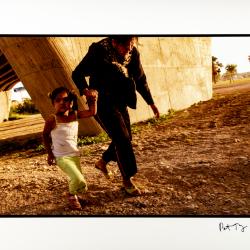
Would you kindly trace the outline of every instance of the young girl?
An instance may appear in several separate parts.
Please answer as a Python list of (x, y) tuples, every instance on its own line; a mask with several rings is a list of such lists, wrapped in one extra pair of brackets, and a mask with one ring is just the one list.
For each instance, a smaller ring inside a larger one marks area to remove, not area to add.
[(55, 114), (52, 115), (46, 120), (43, 133), (44, 143), (46, 149), (48, 153), (47, 161), (50, 166), (55, 162), (69, 177), (69, 193), (68, 198), (72, 209), (82, 209), (77, 195), (87, 191), (87, 184), (82, 173), (80, 165), (80, 153), (77, 146), (78, 130), (78, 123), (77, 119), (85, 118), (93, 116), (96, 114), (97, 110), (96, 106), (97, 98), (95, 97), (88, 99), (89, 110), (79, 111), (77, 104), (77, 98), (75, 94), (64, 87), (59, 87), (54, 90), (49, 96), (55, 109)]

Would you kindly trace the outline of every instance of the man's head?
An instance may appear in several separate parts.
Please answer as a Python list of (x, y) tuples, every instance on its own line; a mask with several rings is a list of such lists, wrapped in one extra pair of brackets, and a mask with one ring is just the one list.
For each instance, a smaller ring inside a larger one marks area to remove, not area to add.
[(110, 36), (110, 37), (112, 40), (112, 44), (113, 46), (117, 51), (120, 55), (124, 57), (127, 54), (131, 52), (134, 46), (137, 41), (137, 37), (136, 36), (126, 35), (116, 35), (118, 36), (113, 35), (115, 36)]

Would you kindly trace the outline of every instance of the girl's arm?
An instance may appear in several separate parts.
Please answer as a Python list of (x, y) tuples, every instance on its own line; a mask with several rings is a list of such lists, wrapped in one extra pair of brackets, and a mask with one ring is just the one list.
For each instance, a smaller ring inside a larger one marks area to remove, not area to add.
[(53, 116), (51, 116), (46, 120), (43, 132), (43, 140), (45, 148), (46, 149), (48, 154), (47, 161), (49, 165), (52, 165), (54, 162), (55, 157), (54, 157), (51, 146), (52, 146), (52, 141), (50, 133), (54, 129), (56, 124), (55, 123), (55, 117)]
[(79, 119), (84, 118), (90, 117), (96, 115), (97, 111), (97, 96), (92, 96), (88, 98), (88, 103), (89, 109), (87, 110), (79, 111), (78, 109), (77, 113), (77, 116)]

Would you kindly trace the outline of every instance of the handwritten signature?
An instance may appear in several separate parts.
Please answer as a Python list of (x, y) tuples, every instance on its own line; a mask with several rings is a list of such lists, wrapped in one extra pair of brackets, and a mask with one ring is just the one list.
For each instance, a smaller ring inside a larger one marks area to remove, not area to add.
[(224, 223), (220, 222), (219, 225), (219, 230), (222, 231), (229, 231), (234, 230), (236, 231), (240, 230), (241, 232), (245, 232), (245, 230), (247, 227), (248, 226), (244, 226), (238, 223), (237, 223), (230, 225), (228, 224), (224, 225)]

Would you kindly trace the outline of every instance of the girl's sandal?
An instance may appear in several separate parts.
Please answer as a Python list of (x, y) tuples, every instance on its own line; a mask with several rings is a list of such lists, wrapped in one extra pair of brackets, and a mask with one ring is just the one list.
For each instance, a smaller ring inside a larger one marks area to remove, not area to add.
[(81, 210), (82, 208), (77, 196), (78, 195), (68, 195), (68, 199), (70, 207), (72, 210)]

